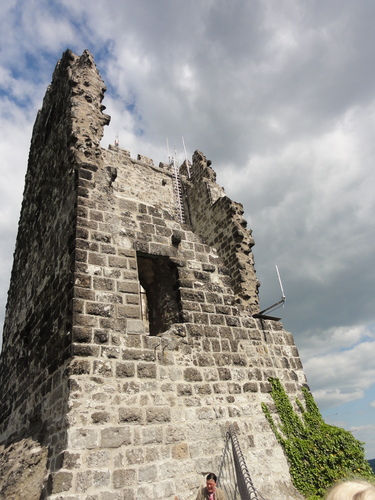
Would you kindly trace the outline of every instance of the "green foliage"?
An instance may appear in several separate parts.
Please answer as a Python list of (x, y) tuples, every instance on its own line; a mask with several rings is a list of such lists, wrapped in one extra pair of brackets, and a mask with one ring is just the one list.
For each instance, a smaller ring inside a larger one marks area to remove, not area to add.
[(375, 476), (369, 464), (364, 457), (363, 443), (355, 439), (353, 435), (348, 431), (325, 423), (311, 394), (306, 388), (302, 388), (305, 401), (305, 406), (297, 398), (296, 403), (301, 415), (295, 412), (286, 393), (279, 380), (275, 378), (269, 378), (272, 387), (271, 394), (281, 423), (276, 424), (267, 405), (263, 403), (262, 408), (269, 423), (277, 439), (283, 447), (288, 460), (292, 479), (295, 486), (308, 500), (317, 500), (322, 499), (327, 488), (340, 479), (358, 477), (371, 481), (375, 481)]

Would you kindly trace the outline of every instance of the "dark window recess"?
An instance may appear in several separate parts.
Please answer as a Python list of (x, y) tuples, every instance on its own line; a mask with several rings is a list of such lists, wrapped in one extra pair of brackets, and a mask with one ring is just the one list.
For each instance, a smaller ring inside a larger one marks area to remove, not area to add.
[(137, 255), (139, 280), (141, 287), (141, 298), (142, 316), (147, 330), (148, 327), (150, 335), (156, 335), (169, 329), (172, 324), (178, 322), (179, 312), (176, 287), (177, 279), (177, 266), (167, 257), (157, 257), (141, 255)]

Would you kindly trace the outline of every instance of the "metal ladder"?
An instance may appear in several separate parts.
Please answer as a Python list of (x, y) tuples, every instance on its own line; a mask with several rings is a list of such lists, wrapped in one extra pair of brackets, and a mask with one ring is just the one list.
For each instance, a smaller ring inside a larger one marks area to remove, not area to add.
[(183, 204), (182, 189), (180, 177), (176, 159), (176, 152), (172, 160), (173, 168), (173, 185), (176, 205), (178, 218), (180, 223), (185, 224), (185, 216)]

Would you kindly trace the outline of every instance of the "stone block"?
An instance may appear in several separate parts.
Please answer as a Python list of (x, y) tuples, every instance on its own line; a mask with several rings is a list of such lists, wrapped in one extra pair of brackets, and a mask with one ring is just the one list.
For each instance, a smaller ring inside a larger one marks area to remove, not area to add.
[(194, 386), (194, 390), (196, 394), (205, 395), (211, 394), (212, 390), (211, 391), (211, 386), (208, 384), (198, 384)]
[(101, 468), (108, 467), (108, 464), (110, 460), (110, 456), (108, 451), (106, 450), (98, 450), (88, 454), (86, 461), (88, 467), (95, 468)]
[(144, 445), (162, 443), (163, 439), (163, 430), (161, 426), (157, 427), (153, 426), (147, 426), (142, 429), (142, 444)]
[[(124, 500), (124, 498), (127, 500), (128, 500), (127, 497), (125, 497), (124, 497), (123, 492), (116, 492), (108, 491), (104, 491), (100, 493), (100, 500)], [(134, 497), (134, 496), (132, 496), (128, 499), (130, 500), (135, 498)]]
[(199, 354), (197, 358), (198, 364), (198, 366), (203, 367), (216, 365), (215, 364), (213, 357), (209, 354)]
[(72, 344), (72, 354), (73, 356), (86, 357), (90, 356), (97, 357), (99, 356), (99, 348), (98, 346), (83, 344)]
[(92, 476), (92, 472), (91, 470), (87, 470), (87, 471), (78, 472), (77, 474), (76, 483), (76, 488), (77, 492), (86, 492), (88, 488), (92, 485), (92, 480), (93, 480)]
[(119, 281), (117, 284), (117, 291), (120, 292), (126, 293), (139, 294), (139, 288), (138, 281), (133, 280), (135, 281)]
[(114, 291), (115, 289), (115, 280), (109, 278), (105, 278), (93, 277), (93, 287), (95, 290)]
[(113, 483), (113, 487), (116, 489), (122, 488), (126, 486), (127, 485), (126, 476), (126, 471), (124, 470), (115, 470), (113, 473), (112, 477)]
[(68, 375), (78, 375), (89, 374), (91, 368), (90, 361), (86, 360), (77, 359), (73, 359), (69, 364), (67, 367), (66, 371)]
[(155, 481), (157, 477), (157, 469), (156, 465), (149, 465), (144, 467), (140, 467), (138, 470), (138, 481), (142, 483), (143, 482), (155, 482)]
[[(100, 252), (103, 254), (111, 255), (115, 255), (116, 253), (116, 247), (106, 244), (101, 244), (100, 247)], [(114, 266), (112, 267), (116, 267), (118, 266)]]
[(123, 488), (123, 495), (124, 500), (137, 500), (137, 493), (132, 489), (125, 488), (124, 490)]
[(135, 364), (131, 362), (126, 362), (122, 363), (117, 363), (116, 366), (116, 377), (121, 378), (130, 377), (134, 377), (135, 373)]
[(155, 462), (159, 460), (160, 458), (160, 456), (158, 448), (154, 447), (146, 447), (145, 450), (145, 461), (146, 463)]
[(109, 470), (97, 470), (93, 472), (93, 486), (97, 488), (109, 487), (110, 483), (110, 474)]
[(229, 394), (237, 394), (241, 393), (241, 388), (240, 384), (234, 383), (228, 383), (228, 390)]
[(79, 298), (87, 300), (94, 301), (95, 299), (95, 292), (92, 290), (85, 288), (75, 287), (76, 297)]
[(81, 274), (75, 273), (75, 275), (74, 282), (76, 286), (83, 288), (91, 288), (92, 286), (92, 278), (89, 276)]
[(92, 329), (87, 327), (82, 327), (74, 326), (72, 330), (72, 341), (74, 342), (89, 343), (91, 342), (92, 334)]
[(199, 323), (197, 324), (208, 325), (209, 323), (209, 315), (205, 313), (193, 313), (194, 322)]
[[(127, 335), (124, 339), (124, 343), (125, 347), (134, 348), (136, 348), (137, 349), (142, 347), (142, 340), (139, 335)], [(126, 329), (127, 328), (124, 328), (124, 332)], [(125, 320), (128, 321), (129, 321), (129, 319)]]
[(170, 422), (171, 418), (170, 412), (170, 408), (150, 408), (146, 410), (146, 419), (148, 423), (161, 423)]
[(235, 352), (232, 356), (232, 359), (233, 365), (242, 366), (244, 367), (248, 365), (247, 364), (246, 356), (242, 354), (236, 353)]
[(221, 366), (231, 365), (232, 359), (230, 355), (229, 354), (221, 353), (216, 353), (213, 355), (217, 366)]
[(177, 392), (179, 396), (191, 396), (193, 392), (192, 387), (190, 384), (178, 384), (177, 387)]
[(229, 339), (222, 339), (221, 342), (221, 348), (223, 352), (227, 352), (231, 351), (231, 345)]
[(129, 427), (113, 427), (109, 428), (101, 430), (101, 446), (105, 448), (117, 448), (121, 446), (131, 444), (131, 433)]
[(62, 452), (58, 458), (57, 468), (61, 468), (68, 469), (73, 469), (80, 468), (81, 466), (81, 455), (78, 453), (73, 453), (66, 451)]
[(166, 444), (177, 443), (183, 441), (185, 441), (187, 437), (187, 434), (185, 429), (183, 425), (180, 425), (172, 424), (166, 427), (165, 428), (165, 442)]
[(126, 324), (126, 330), (127, 334), (132, 335), (141, 335), (145, 333), (145, 328), (142, 320), (138, 319), (136, 319), (128, 318)]
[(217, 370), (215, 369), (217, 368), (207, 368), (209, 369), (205, 369), (203, 373), (204, 377), (204, 380), (207, 382), (217, 381), (219, 379)]
[(140, 299), (139, 295), (131, 294), (126, 294), (124, 298), (124, 302), (129, 305), (138, 305), (138, 307), (140, 303)]
[(234, 327), (238, 327), (241, 325), (240, 322), (240, 318), (233, 316), (228, 316), (230, 315), (226, 316), (226, 324), (229, 326)]
[(137, 374), (139, 378), (156, 378), (157, 369), (156, 365), (148, 363), (139, 363), (137, 367)]
[(119, 318), (127, 318), (140, 319), (140, 313), (141, 315), (140, 306), (138, 305), (119, 305), (117, 308)]
[(90, 315), (84, 314), (74, 313), (74, 317), (73, 322), (74, 320), (75, 325), (79, 326), (88, 327), (96, 327), (98, 326), (98, 322), (96, 317), (88, 316)]
[(68, 436), (68, 440), (69, 446), (73, 449), (93, 449), (98, 446), (99, 438), (98, 432), (94, 429), (90, 428), (74, 428), (69, 430)]
[(139, 408), (120, 408), (119, 411), (119, 422), (122, 422), (134, 424), (139, 424), (143, 423), (142, 412), (143, 411)]
[(184, 370), (184, 380), (189, 381), (187, 382), (201, 381), (204, 379), (203, 378), (200, 372), (197, 368), (191, 367), (189, 367)]
[(100, 360), (96, 360), (93, 364), (93, 373), (104, 377), (109, 377), (113, 376), (113, 366), (111, 361), (107, 360), (108, 361)]
[(110, 421), (110, 413), (109, 413), (105, 411), (100, 411), (92, 413), (91, 418), (92, 422), (96, 424), (102, 424), (106, 423)]
[(101, 330), (94, 330), (94, 342), (98, 343), (99, 344), (103, 344), (108, 343), (109, 339), (109, 334), (107, 331)]
[(220, 381), (221, 380), (231, 380), (231, 378), (232, 378), (230, 369), (226, 368), (223, 368), (221, 367), (217, 369)]
[(210, 314), (209, 318), (211, 326), (212, 325), (224, 325), (225, 323), (225, 316), (223, 315), (214, 314)]
[(259, 387), (260, 385), (260, 391), (264, 393), (270, 393), (272, 388), (271, 384), (268, 382), (260, 382)]
[(188, 458), (189, 456), (188, 444), (186, 443), (177, 443), (172, 446), (172, 458), (177, 459), (181, 459)]
[(110, 267), (121, 268), (119, 269), (123, 268), (127, 269), (128, 267), (128, 259), (123, 257), (114, 257), (110, 256), (109, 259), (109, 265)]
[(126, 461), (128, 465), (144, 464), (144, 453), (142, 448), (132, 448), (134, 449), (129, 449), (125, 451)]
[(215, 413), (213, 408), (205, 407), (204, 408), (200, 408), (196, 410), (196, 415), (199, 421), (200, 420), (214, 420), (215, 418)]
[(137, 382), (133, 381), (125, 383), (122, 387), (122, 391), (127, 394), (132, 394), (139, 393), (140, 391), (140, 384)]
[(258, 387), (258, 383), (256, 382), (248, 382), (243, 385), (243, 392), (258, 392), (259, 388)]
[(63, 492), (68, 491), (70, 490), (72, 486), (73, 476), (72, 472), (60, 471), (53, 474), (52, 475), (52, 493), (55, 494)]
[(101, 347), (101, 357), (111, 359), (116, 359), (120, 357), (120, 348), (116, 347)]

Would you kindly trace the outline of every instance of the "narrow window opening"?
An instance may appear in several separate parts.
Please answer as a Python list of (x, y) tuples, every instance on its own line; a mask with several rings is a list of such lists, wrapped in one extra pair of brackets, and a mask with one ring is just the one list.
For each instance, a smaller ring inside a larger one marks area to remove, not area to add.
[(140, 296), (141, 316), (145, 329), (146, 332), (149, 332), (149, 321), (148, 302), (146, 292), (146, 291), (140, 283)]
[(177, 280), (177, 266), (167, 257), (160, 257), (141, 254), (137, 254), (139, 280), (141, 287), (140, 297), (142, 316), (146, 331), (148, 330), (151, 335), (156, 335), (169, 329), (172, 324), (178, 322), (179, 314), (176, 286)]

